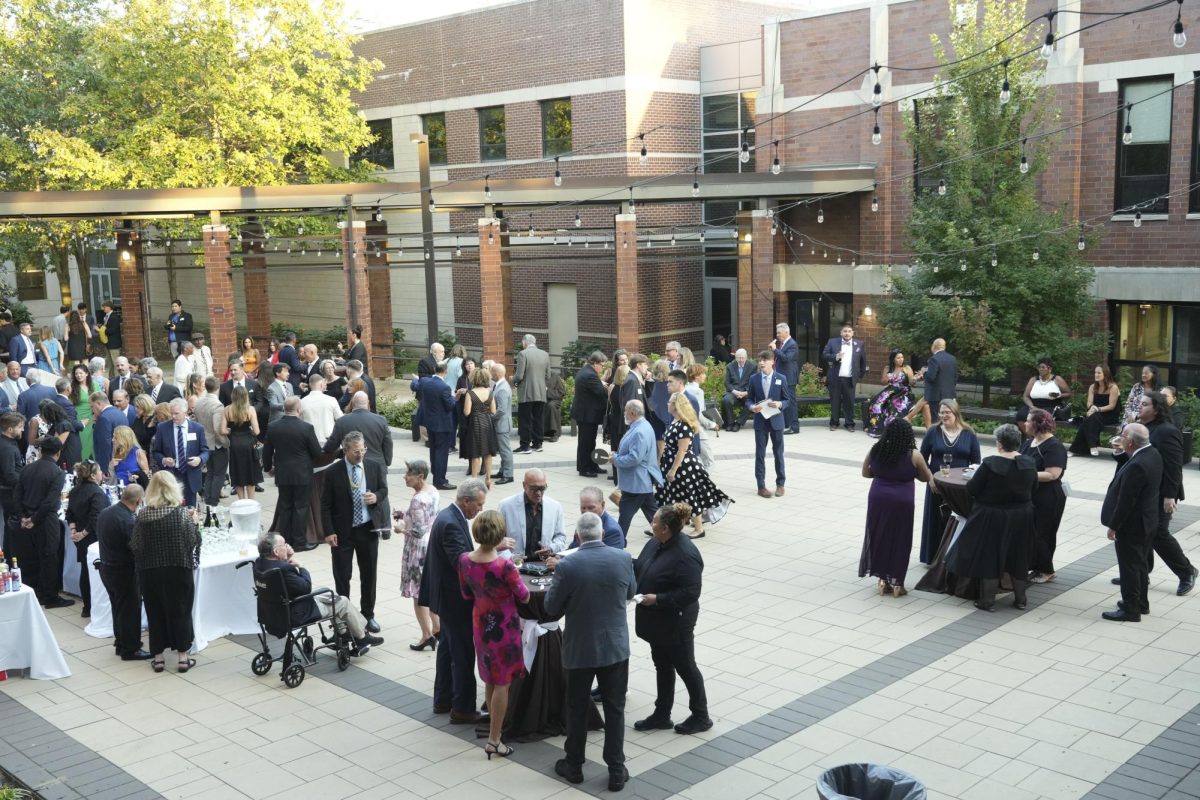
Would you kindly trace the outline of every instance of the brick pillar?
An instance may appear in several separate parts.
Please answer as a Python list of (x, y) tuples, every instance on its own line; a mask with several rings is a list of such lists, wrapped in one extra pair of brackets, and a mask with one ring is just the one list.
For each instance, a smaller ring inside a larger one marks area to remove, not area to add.
[(625, 349), (631, 353), (640, 351), (640, 314), (637, 231), (636, 214), (629, 213), (615, 215), (615, 236), (614, 243), (616, 262), (616, 325), (617, 347)]
[(774, 336), (775, 300), (773, 291), (774, 239), (770, 232), (772, 222), (766, 211), (757, 210), (749, 212), (739, 212), (737, 218), (738, 248), (738, 342), (750, 353), (756, 353)]
[(366, 266), (368, 277), (372, 331), (371, 339), (376, 347), (368, 352), (370, 360), (369, 375), (378, 378), (392, 378), (395, 374), (395, 364), (393, 342), (393, 315), (390, 273), (386, 248), (388, 226), (386, 222), (376, 222), (372, 220), (366, 223), (365, 234), (370, 241), (366, 243)]
[(131, 241), (132, 230), (121, 229), (117, 235), (117, 255), (122, 317), (122, 354), (132, 359), (145, 357), (150, 354), (147, 337), (148, 323), (148, 300), (146, 296), (140, 237)]
[(209, 321), (211, 334), (209, 338), (211, 348), (214, 353), (227, 354), (238, 350), (232, 271), (230, 260), (230, 247), (228, 226), (222, 225), (210, 225), (203, 226), (202, 239), (204, 257), (205, 279)]
[(243, 260), (244, 294), (248, 332), (260, 349), (265, 352), (271, 335), (271, 315), (266, 256), (264, 252), (263, 227), (257, 222), (248, 222), (241, 227)]
[(346, 289), (346, 312), (347, 328), (360, 324), (363, 330), (362, 341), (368, 354), (373, 353), (374, 331), (372, 325), (372, 308), (365, 247), (366, 222), (357, 220), (350, 223), (342, 222), (338, 224), (341, 234), (341, 246)]
[(511, 268), (505, 253), (508, 243), (507, 225), (501, 220), (493, 218), (480, 218), (478, 222), (480, 291), (486, 310), (482, 317), (482, 330), (483, 358), (493, 360), (512, 368), (515, 357), (512, 351), (513, 334), (511, 284)]

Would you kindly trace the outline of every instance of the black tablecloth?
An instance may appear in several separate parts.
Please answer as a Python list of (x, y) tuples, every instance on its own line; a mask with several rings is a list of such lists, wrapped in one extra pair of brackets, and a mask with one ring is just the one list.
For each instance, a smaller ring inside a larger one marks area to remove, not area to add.
[[(945, 564), (946, 553), (958, 528), (958, 519), (951, 515), (945, 528), (933, 562), (925, 574), (915, 586), (917, 590), (939, 593), (950, 593), (962, 597), (975, 597), (975, 582), (969, 579), (959, 579), (949, 573)], [(934, 473), (936, 483), (941, 493), (936, 497), (954, 512), (964, 518), (969, 515), (974, 502), (966, 487), (968, 479), (963, 476), (963, 468), (952, 468), (949, 475), (945, 475), (939, 470)], [(953, 586), (953, 591), (949, 591), (948, 586)]]
[[(322, 519), (321, 502), (326, 470), (320, 470), (313, 473), (310, 485), (309, 510), (306, 532), (306, 541), (310, 544), (323, 544), (325, 536)], [(280, 507), (276, 504), (275, 511), (268, 530), (274, 532), (281, 532), (279, 515)], [(335, 455), (324, 455), (313, 465), (318, 468), (326, 466), (336, 460)]]

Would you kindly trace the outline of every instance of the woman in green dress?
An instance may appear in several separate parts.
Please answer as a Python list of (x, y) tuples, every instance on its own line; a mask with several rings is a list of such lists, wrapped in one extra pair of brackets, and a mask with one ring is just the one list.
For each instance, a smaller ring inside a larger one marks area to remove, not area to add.
[(94, 453), (93, 428), (91, 424), (92, 414), (90, 403), (90, 395), (95, 389), (96, 384), (91, 377), (86, 364), (76, 364), (71, 371), (71, 387), (68, 397), (77, 410), (78, 421), (85, 423), (84, 430), (79, 434), (82, 446), (81, 455), (82, 460), (93, 459)]

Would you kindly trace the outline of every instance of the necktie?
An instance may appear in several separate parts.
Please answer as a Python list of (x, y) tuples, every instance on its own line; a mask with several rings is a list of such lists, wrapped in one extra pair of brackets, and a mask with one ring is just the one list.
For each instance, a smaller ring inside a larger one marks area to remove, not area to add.
[(176, 426), (176, 446), (177, 450), (176, 469), (182, 471), (186, 465), (186, 445), (183, 426)]
[(764, 375), (763, 380), (763, 399), (765, 400), (769, 398), (770, 376), (768, 375)]
[(354, 525), (358, 526), (366, 523), (366, 508), (363, 493), (362, 469), (360, 465), (352, 465), (351, 474), (351, 482), (354, 516)]
[(151, 392), (151, 396), (153, 400), (157, 401), (157, 397), (162, 384), (160, 383), (153, 388)]

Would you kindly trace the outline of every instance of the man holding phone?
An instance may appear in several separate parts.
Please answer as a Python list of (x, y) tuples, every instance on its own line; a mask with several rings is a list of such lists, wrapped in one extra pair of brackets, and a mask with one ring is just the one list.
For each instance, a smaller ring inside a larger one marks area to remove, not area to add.
[(507, 498), (499, 504), (498, 510), (504, 518), (509, 535), (501, 543), (498, 549), (510, 551), (514, 556), (519, 555), (530, 561), (540, 561), (567, 548), (563, 511), (560, 503), (546, 496), (547, 480), (544, 472), (539, 469), (530, 469), (524, 474), (522, 494)]

